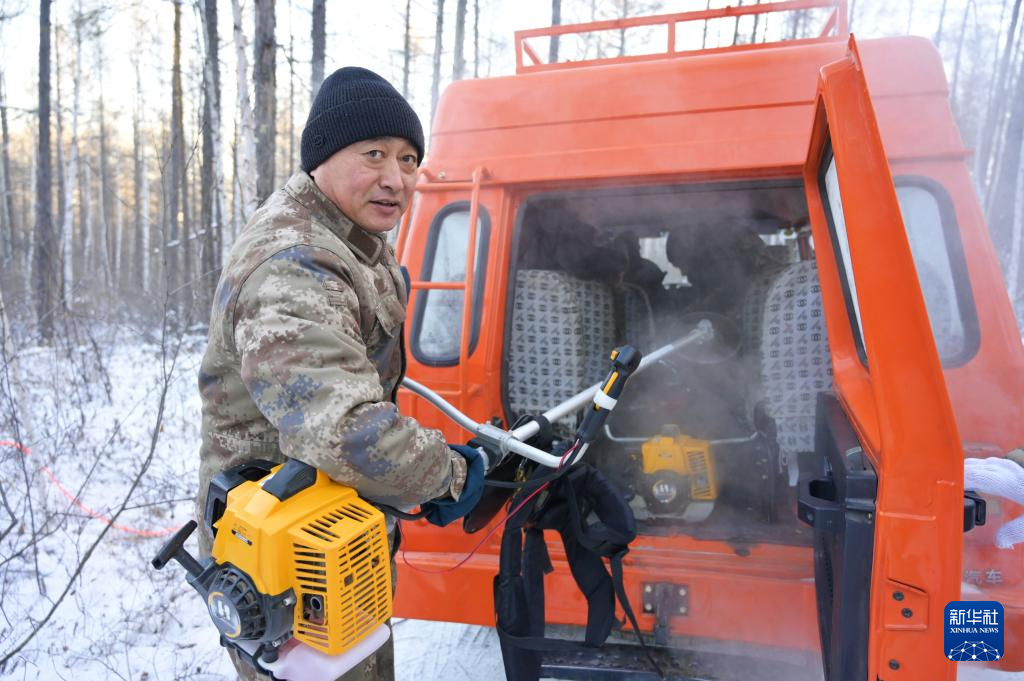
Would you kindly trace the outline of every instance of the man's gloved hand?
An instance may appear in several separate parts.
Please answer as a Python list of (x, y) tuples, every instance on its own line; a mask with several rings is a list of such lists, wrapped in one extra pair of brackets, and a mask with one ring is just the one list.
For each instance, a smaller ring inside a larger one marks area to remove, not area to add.
[[(465, 447), (474, 448), (485, 458), (485, 475), (490, 473), (500, 465), (506, 458), (495, 446), (478, 438), (474, 438), (469, 441)], [(451, 446), (460, 451), (463, 446)]]
[(483, 492), (483, 483), (486, 472), (486, 457), (477, 448), (466, 445), (449, 445), (450, 448), (463, 456), (467, 463), (467, 477), (458, 501), (450, 497), (435, 499), (421, 505), (421, 510), (425, 512), (425, 518), (432, 524), (443, 527), (462, 517), (471, 511), (479, 501)]
[[(984, 494), (1003, 497), (1018, 504), (1024, 504), (1024, 467), (1009, 458), (992, 457), (983, 459), (969, 458), (964, 460), (965, 475), (964, 490), (971, 490)], [(997, 530), (996, 543), (1000, 548), (1010, 548), (1017, 543), (1024, 542), (1024, 515), (1005, 524)]]

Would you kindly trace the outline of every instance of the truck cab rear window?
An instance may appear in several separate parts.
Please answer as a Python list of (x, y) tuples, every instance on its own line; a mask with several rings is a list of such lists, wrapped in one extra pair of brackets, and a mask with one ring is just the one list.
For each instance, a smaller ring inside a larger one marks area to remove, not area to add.
[(936, 182), (920, 177), (897, 177), (895, 181), (898, 199), (940, 359), (946, 368), (965, 363), (976, 351), (979, 339), (977, 319), (952, 202), (945, 190)]
[[(416, 305), (411, 336), (411, 349), (414, 356), (420, 363), (433, 366), (457, 365), (459, 359), (464, 293), (460, 290), (427, 290), (420, 291)], [(448, 205), (438, 212), (431, 227), (421, 277), (423, 281), (446, 282), (463, 282), (466, 277), (465, 267), (469, 234), (470, 205), (467, 201)], [(472, 333), (468, 352), (472, 354), (479, 335), (489, 229), (489, 217), (481, 205), (477, 222), (478, 229), (474, 265), (474, 281), (472, 323)]]

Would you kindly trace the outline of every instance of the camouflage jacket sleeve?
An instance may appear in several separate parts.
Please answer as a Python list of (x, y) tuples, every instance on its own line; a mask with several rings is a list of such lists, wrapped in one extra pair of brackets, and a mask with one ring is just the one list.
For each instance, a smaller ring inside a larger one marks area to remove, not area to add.
[(298, 246), (278, 253), (258, 267), (242, 286), (234, 313), (234, 345), (239, 357), (242, 380), (260, 411), (278, 429), (281, 453), (315, 466), (336, 481), (354, 487), (364, 498), (392, 505), (413, 505), (447, 495), (458, 498), (465, 480), (465, 459), (449, 449), (440, 431), (421, 428), (414, 420), (399, 415), (396, 405), (386, 399), (378, 371), (369, 359), (360, 331), (358, 300), (341, 259), (320, 247)]

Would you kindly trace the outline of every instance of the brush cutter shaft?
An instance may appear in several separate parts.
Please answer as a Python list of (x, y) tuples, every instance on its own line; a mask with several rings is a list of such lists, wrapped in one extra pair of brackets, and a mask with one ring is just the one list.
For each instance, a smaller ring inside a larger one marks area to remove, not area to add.
[[(702, 320), (696, 329), (685, 336), (652, 352), (642, 359), (636, 373), (643, 371), (646, 367), (673, 352), (693, 343), (710, 340), (714, 334), (711, 324), (706, 320)], [(592, 385), (544, 413), (543, 416), (549, 423), (553, 423), (593, 402), (594, 393), (601, 388), (603, 381)], [(518, 440), (526, 440), (539, 433), (540, 425), (535, 421), (531, 421), (512, 431), (512, 435)]]
[(494, 445), (504, 454), (515, 453), (548, 467), (554, 468), (559, 465), (560, 458), (544, 451), (521, 442), (510, 432), (488, 424), (477, 423), (467, 416), (438, 394), (425, 386), (405, 376), (402, 385), (431, 403), (462, 428), (483, 440)]
[[(503, 455), (514, 453), (550, 468), (558, 468), (561, 458), (522, 442), (539, 433), (540, 425), (534, 420), (510, 432), (485, 423), (477, 423), (433, 390), (408, 377), (403, 377), (402, 385), (432, 404), (459, 426), (487, 442), (497, 446)], [(692, 343), (710, 340), (715, 335), (710, 321), (702, 320), (695, 330), (677, 340), (658, 349), (643, 358), (636, 370), (638, 372), (669, 354)], [(587, 388), (568, 400), (544, 413), (543, 417), (552, 422), (572, 413), (593, 402), (595, 391), (600, 390), (604, 382), (602, 381)], [(573, 457), (578, 460), (580, 455)]]

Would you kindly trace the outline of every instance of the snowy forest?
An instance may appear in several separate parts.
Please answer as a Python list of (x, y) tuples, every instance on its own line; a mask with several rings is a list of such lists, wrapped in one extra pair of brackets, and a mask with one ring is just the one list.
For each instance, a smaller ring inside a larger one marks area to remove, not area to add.
[[(197, 634), (208, 625), (206, 612), (175, 568), (155, 573), (148, 564), (161, 541), (192, 515), (198, 463), (199, 399), (194, 383), (205, 341), (207, 320), (222, 261), (256, 207), (298, 168), (300, 135), (310, 103), (325, 76), (343, 65), (364, 65), (385, 77), (408, 98), (427, 128), (445, 86), (456, 80), (514, 74), (513, 30), (761, 2), (757, 0), (402, 0), (361, 3), (309, 0), (0, 0), (0, 467), (0, 679), (229, 679), (234, 673), (214, 637)], [(951, 101), (965, 146), (973, 150), (969, 165), (1019, 322), (1024, 322), (1024, 12), (1023, 0), (849, 0), (850, 28), (858, 38), (912, 34), (931, 39), (945, 62)], [(493, 678), (501, 675), (496, 639), (489, 630), (412, 622), (397, 624), (399, 678)], [(704, 45), (719, 46), (805, 36), (811, 25), (799, 11), (777, 26), (753, 18), (719, 20), (703, 30)], [(569, 45), (551, 41), (549, 59), (625, 55), (643, 48), (624, 31)], [(459, 649), (462, 662), (447, 661), (445, 652)]]

